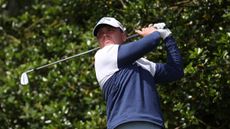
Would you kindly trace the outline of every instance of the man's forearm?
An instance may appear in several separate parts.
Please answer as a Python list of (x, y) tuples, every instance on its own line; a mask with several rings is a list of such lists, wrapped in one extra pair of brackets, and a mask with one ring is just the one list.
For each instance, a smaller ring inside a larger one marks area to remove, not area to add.
[(121, 45), (120, 46), (118, 52), (118, 67), (122, 67), (122, 66), (130, 64), (134, 62), (146, 54), (154, 49), (158, 44), (160, 40), (160, 36), (159, 32), (153, 32), (153, 33), (141, 39), (134, 42), (129, 43)]
[(157, 63), (156, 68), (156, 72), (155, 77), (154, 77), (157, 83), (168, 82), (174, 81), (182, 77), (184, 73), (183, 70), (183, 63), (182, 58), (181, 56), (178, 48), (174, 38), (172, 36), (168, 36), (164, 41), (166, 46), (167, 54), (167, 63), (163, 64), (161, 63)]
[(183, 70), (183, 63), (181, 55), (175, 40), (172, 36), (168, 36), (164, 41), (166, 46), (167, 54), (167, 64), (171, 65), (178, 69), (179, 70)]

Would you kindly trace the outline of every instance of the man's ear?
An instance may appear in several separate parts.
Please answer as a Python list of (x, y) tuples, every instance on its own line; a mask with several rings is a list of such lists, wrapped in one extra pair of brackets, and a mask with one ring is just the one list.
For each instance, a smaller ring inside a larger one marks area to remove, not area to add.
[(124, 31), (122, 34), (122, 40), (125, 41), (126, 41), (127, 37), (127, 35)]

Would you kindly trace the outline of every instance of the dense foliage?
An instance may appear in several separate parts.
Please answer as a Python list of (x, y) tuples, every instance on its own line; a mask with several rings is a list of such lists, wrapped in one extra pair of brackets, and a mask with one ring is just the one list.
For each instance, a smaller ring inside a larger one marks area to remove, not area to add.
[[(230, 128), (230, 113), (229, 109), (230, 105), (230, 60), (229, 55), (230, 45), (230, 2), (226, 0), (173, 0), (116, 0), (49, 0), (43, 1), (35, 0), (31, 1), (21, 0), (0, 0), (0, 46), (1, 50), (0, 55), (0, 128), (24, 129), (39, 128), (49, 129), (60, 128), (95, 129), (106, 129), (106, 122), (105, 103), (102, 97), (101, 91), (96, 80), (93, 65), (94, 58), (93, 57), (94, 53), (89, 54), (34, 72), (29, 73), (30, 84), (22, 86), (19, 80), (21, 73), (29, 69), (61, 59), (90, 49), (98, 46), (95, 39), (92, 34), (93, 25), (103, 16), (113, 16), (123, 22), (127, 29), (127, 34), (134, 34), (133, 30), (152, 23), (161, 22), (166, 22), (176, 39), (184, 59), (185, 75), (181, 80), (168, 84), (162, 84), (158, 85), (158, 89), (161, 99), (165, 122), (166, 129), (178, 128), (189, 129), (225, 129)], [(154, 52), (147, 54), (148, 58), (158, 62), (164, 62), (166, 53), (161, 44)]]

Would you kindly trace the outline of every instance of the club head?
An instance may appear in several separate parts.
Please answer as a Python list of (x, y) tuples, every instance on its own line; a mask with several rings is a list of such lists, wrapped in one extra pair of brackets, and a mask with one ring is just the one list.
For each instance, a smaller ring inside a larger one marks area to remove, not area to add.
[(26, 72), (25, 72), (23, 73), (22, 74), (20, 79), (20, 83), (23, 85), (27, 85), (29, 82), (28, 77)]

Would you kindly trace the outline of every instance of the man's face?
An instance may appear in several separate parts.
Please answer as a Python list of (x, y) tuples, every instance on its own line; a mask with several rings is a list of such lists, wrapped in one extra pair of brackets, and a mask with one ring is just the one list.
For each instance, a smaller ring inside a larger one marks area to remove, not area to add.
[(119, 28), (111, 27), (113, 26), (104, 25), (100, 27), (97, 33), (97, 36), (96, 36), (99, 43), (101, 47), (103, 47), (109, 44), (119, 44), (123, 43), (126, 39), (126, 36), (124, 32), (122, 32)]

